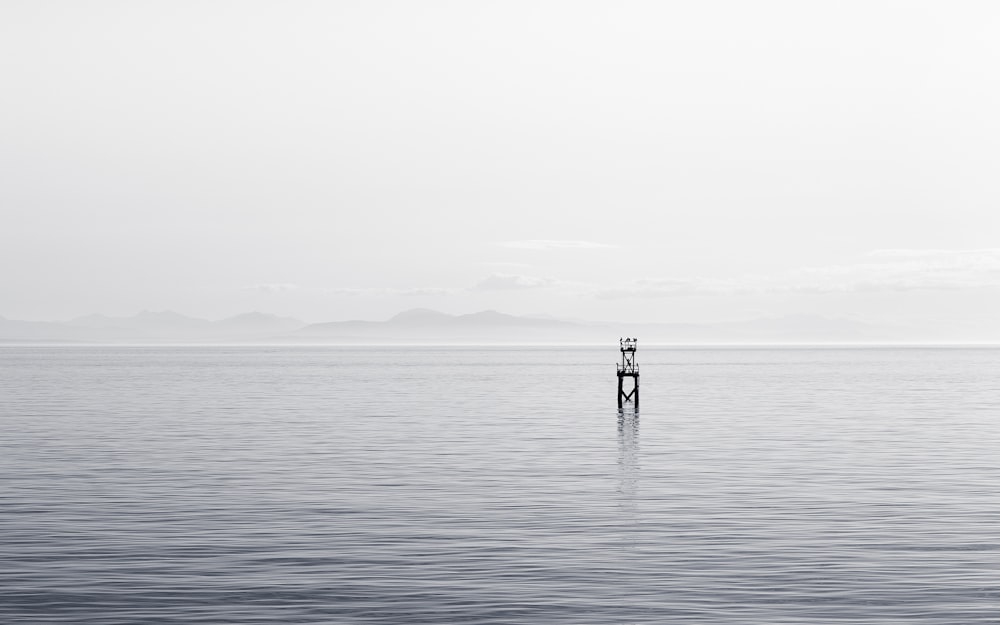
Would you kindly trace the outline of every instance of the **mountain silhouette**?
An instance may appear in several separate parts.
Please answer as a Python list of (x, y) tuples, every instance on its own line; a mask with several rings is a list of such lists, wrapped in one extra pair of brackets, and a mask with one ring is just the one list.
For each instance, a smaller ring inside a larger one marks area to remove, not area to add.
[(11, 320), (0, 317), (0, 341), (119, 342), (217, 342), (351, 344), (604, 344), (623, 336), (638, 336), (644, 343), (685, 344), (784, 344), (961, 342), (962, 337), (939, 337), (915, 329), (886, 327), (842, 318), (831, 318), (815, 315), (795, 315), (719, 323), (640, 323), (582, 322), (532, 316), (518, 316), (491, 310), (455, 315), (424, 308), (416, 308), (401, 312), (384, 321), (353, 320), (307, 324), (296, 319), (257, 312), (250, 312), (215, 321), (186, 316), (172, 311), (143, 311), (129, 317), (113, 317), (95, 314), (76, 318), (66, 322), (39, 322)]

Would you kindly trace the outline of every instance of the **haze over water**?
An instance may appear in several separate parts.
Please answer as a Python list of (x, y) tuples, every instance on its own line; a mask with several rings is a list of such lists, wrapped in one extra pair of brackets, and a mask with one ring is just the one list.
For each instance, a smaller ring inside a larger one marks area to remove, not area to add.
[(640, 349), (642, 413), (618, 415), (615, 400), (617, 345), (606, 348), (0, 347), (0, 471), (5, 478), (0, 497), (0, 621), (11, 623), (741, 623), (996, 623), (1000, 608), (1000, 419), (999, 349)]

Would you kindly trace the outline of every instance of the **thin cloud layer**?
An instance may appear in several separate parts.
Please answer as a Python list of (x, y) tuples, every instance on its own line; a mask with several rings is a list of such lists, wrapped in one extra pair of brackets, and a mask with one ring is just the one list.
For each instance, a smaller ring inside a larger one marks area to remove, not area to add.
[(1000, 254), (1000, 248), (981, 248), (983, 249), (963, 250), (923, 249), (888, 249), (876, 250), (869, 252), (868, 256), (875, 257), (886, 257), (890, 258), (907, 257), (933, 258), (956, 257), (991, 256), (995, 257)]
[(353, 297), (372, 296), (376, 297), (397, 296), (446, 296), (456, 293), (459, 289), (443, 287), (390, 288), (386, 287), (338, 287), (324, 290), (329, 294)]
[(618, 246), (597, 242), (578, 240), (516, 240), (497, 243), (503, 247), (533, 250), (575, 250), (598, 249), (610, 249)]
[(493, 273), (481, 279), (471, 286), (465, 287), (418, 287), (414, 288), (360, 287), (340, 287), (324, 289), (326, 293), (334, 295), (354, 297), (372, 296), (376, 297), (399, 296), (449, 296), (472, 291), (508, 291), (567, 286), (571, 284), (550, 278), (502, 273)]
[[(520, 291), (538, 289), (557, 289), (599, 299), (656, 298), (781, 293), (818, 294), (990, 288), (1000, 287), (1000, 248), (971, 250), (877, 250), (867, 253), (855, 263), (802, 268), (769, 275), (748, 275), (738, 278), (672, 277), (645, 277), (614, 288), (604, 288), (599, 285), (560, 280), (555, 278), (495, 272), (466, 287), (368, 288), (326, 288), (327, 293), (346, 296), (452, 296), (473, 291)], [(258, 285), (260, 289), (275, 292), (295, 285)]]
[(600, 299), (668, 297), (705, 295), (731, 295), (747, 293), (803, 293), (826, 294), (832, 293), (970, 289), (1000, 287), (1000, 249), (956, 250), (916, 250), (888, 249), (867, 253), (866, 261), (849, 264), (802, 268), (774, 275), (752, 275), (730, 280), (695, 278), (647, 278), (636, 280), (622, 288), (599, 290), (596, 295)]
[(263, 283), (243, 287), (242, 290), (256, 291), (264, 293), (282, 293), (292, 291), (298, 289), (298, 285), (291, 283)]
[(553, 286), (556, 282), (549, 278), (545, 278), (517, 275), (498, 273), (494, 273), (476, 283), (472, 288), (475, 290), (517, 290), (532, 289)]
[(851, 291), (881, 291), (942, 290), (995, 287), (1000, 286), (1000, 249), (956, 250), (894, 250), (875, 250), (867, 255), (872, 261), (853, 264), (818, 268), (806, 268), (792, 274), (791, 287), (795, 290), (816, 290), (820, 292)]
[(643, 278), (629, 282), (626, 286), (610, 289), (601, 289), (596, 292), (597, 299), (648, 298), (730, 294), (738, 292), (740, 288), (734, 283), (730, 282), (697, 278), (684, 279), (680, 278)]

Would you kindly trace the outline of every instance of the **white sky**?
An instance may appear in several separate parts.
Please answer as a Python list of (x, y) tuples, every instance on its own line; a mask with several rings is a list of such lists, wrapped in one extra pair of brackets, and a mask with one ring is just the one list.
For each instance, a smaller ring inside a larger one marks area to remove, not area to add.
[(213, 318), (259, 309), (313, 321), (384, 317), (419, 305), (455, 313), (485, 309), (597, 319), (707, 321), (809, 312), (879, 321), (997, 326), (1000, 307), (1000, 4), (992, 2), (637, 2), (617, 1), (93, 2), (4, 1), (0, 12), (0, 316), (58, 320), (88, 313), (131, 314), (141, 309), (166, 309)]

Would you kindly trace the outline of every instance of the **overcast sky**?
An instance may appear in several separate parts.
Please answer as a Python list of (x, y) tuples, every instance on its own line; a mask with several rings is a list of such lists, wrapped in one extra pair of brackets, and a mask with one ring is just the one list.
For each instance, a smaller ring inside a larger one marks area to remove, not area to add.
[(405, 308), (428, 307), (458, 314), (484, 309), (595, 319), (709, 321), (807, 312), (884, 322), (990, 325), (1000, 316), (1000, 4), (992, 2), (674, 2), (580, 1), (132, 2), (4, 1), (0, 12), (0, 316), (27, 319), (62, 319), (93, 312), (118, 315), (162, 308), (213, 319), (256, 309), (315, 321), (387, 317)]

